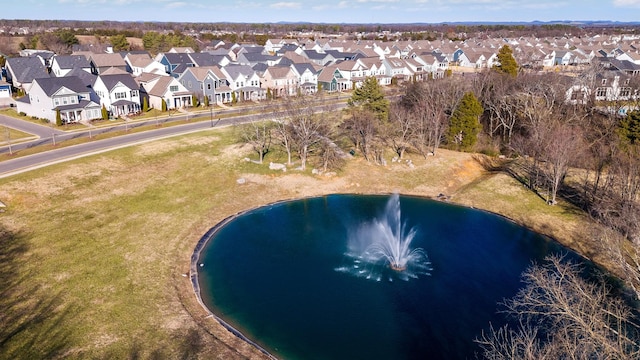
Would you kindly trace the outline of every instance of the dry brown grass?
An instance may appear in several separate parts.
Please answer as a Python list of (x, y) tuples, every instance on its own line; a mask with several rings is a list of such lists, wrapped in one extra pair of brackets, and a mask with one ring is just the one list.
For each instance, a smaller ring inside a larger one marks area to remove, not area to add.
[[(335, 193), (400, 193), (430, 197), (445, 193), (455, 202), (499, 213), (575, 247), (582, 246), (577, 230), (586, 226), (584, 218), (568, 205), (549, 206), (509, 176), (499, 172), (488, 172), (469, 154), (442, 150), (434, 157), (410, 156), (415, 168), (405, 162), (376, 167), (360, 158), (353, 159), (335, 176), (314, 176), (309, 173), (268, 171), (269, 155), (263, 165), (243, 161), (251, 149), (234, 144), (231, 130), (212, 130), (119, 150), (46, 168), (0, 180), (0, 199), (8, 205), (8, 211), (0, 215), (1, 226), (24, 246), (1, 260), (11, 267), (11, 276), (21, 280), (14, 283), (1, 271), (4, 299), (0, 301), (0, 313), (18, 315), (6, 317), (25, 328), (13, 335), (0, 350), (0, 357), (36, 358), (62, 356), (85, 358), (167, 357), (173, 358), (191, 355), (203, 358), (263, 358), (261, 354), (218, 325), (198, 304), (187, 277), (193, 248), (202, 235), (213, 225), (232, 214), (276, 201)], [(40, 303), (31, 305), (43, 317), (37, 321), (19, 311), (12, 300), (24, 298), (49, 299), (55, 310), (46, 312)], [(242, 186), (235, 181), (241, 177), (248, 181)], [(10, 237), (4, 237), (0, 245), (5, 245)]]

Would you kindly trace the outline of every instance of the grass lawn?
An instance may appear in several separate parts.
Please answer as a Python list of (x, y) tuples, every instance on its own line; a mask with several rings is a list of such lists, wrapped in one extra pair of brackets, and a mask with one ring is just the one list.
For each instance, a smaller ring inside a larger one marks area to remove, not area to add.
[[(0, 200), (8, 206), (0, 216), (0, 358), (23, 359), (66, 357), (81, 358), (185, 358), (194, 355), (209, 359), (264, 358), (261, 354), (223, 329), (199, 307), (187, 277), (191, 252), (201, 236), (219, 221), (234, 213), (278, 200), (332, 193), (401, 193), (434, 197), (441, 193), (451, 196), (451, 201), (499, 213), (575, 246), (580, 228), (586, 227), (582, 215), (567, 205), (549, 206), (511, 177), (498, 172), (487, 172), (472, 155), (442, 150), (434, 157), (411, 156), (415, 169), (404, 163), (391, 163), (386, 167), (371, 165), (359, 158), (351, 159), (336, 176), (313, 176), (310, 167), (304, 173), (289, 171), (285, 173), (268, 170), (268, 163), (283, 154), (269, 153), (263, 165), (243, 161), (245, 157), (256, 158), (247, 147), (236, 144), (233, 129), (216, 129), (127, 148), (40, 169), (0, 180)], [(237, 184), (238, 178), (245, 178), (246, 184)]]

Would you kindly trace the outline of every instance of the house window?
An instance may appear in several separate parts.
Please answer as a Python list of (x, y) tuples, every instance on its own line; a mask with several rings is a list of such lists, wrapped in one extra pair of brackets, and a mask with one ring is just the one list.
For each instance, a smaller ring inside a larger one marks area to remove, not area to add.
[(117, 99), (126, 99), (127, 96), (126, 92), (118, 92), (114, 94), (116, 100)]
[(602, 79), (602, 80), (601, 84), (604, 85), (606, 85), (607, 81), (607, 79)]
[(629, 85), (630, 81), (630, 79), (626, 79), (625, 81), (625, 85)]
[(629, 87), (624, 87), (620, 89), (620, 97), (622, 98), (626, 98), (630, 97), (631, 93), (631, 88)]
[(56, 98), (54, 99), (54, 103), (56, 106), (60, 105), (60, 102), (58, 98)]
[(132, 98), (138, 96), (138, 90), (131, 90), (131, 96)]
[(192, 88), (192, 82), (190, 81), (188, 81), (188, 88)]
[(603, 87), (598, 87), (596, 91), (596, 97), (606, 97), (607, 95), (607, 88)]
[(65, 106), (68, 102), (68, 100), (65, 96), (62, 100), (63, 100), (63, 104), (65, 104)]
[(211, 85), (209, 82), (207, 85), (207, 90), (211, 90)]
[(169, 87), (169, 90), (172, 92), (177, 92), (179, 87), (177, 85), (173, 85)]

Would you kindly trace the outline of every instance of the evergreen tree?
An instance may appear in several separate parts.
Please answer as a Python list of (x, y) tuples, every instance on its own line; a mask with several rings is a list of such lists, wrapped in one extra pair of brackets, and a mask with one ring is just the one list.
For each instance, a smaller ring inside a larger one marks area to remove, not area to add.
[(447, 139), (450, 144), (456, 144), (459, 150), (467, 150), (474, 146), (481, 128), (479, 117), (483, 112), (482, 106), (476, 97), (473, 92), (466, 92), (450, 118), (450, 122), (449, 129), (447, 133)]
[(106, 105), (103, 105), (101, 111), (101, 113), (103, 120), (107, 120), (109, 119), (109, 115), (107, 110), (105, 106)]
[(497, 56), (499, 64), (494, 65), (494, 69), (499, 72), (509, 75), (513, 77), (517, 76), (518, 69), (518, 65), (513, 55), (512, 50), (509, 45), (503, 45), (499, 50)]
[(369, 111), (376, 115), (379, 120), (384, 121), (388, 120), (389, 107), (390, 105), (388, 100), (384, 98), (384, 94), (382, 88), (375, 77), (367, 77), (360, 88), (354, 89), (352, 96), (348, 101), (348, 105), (353, 108), (355, 107), (359, 107)]
[(620, 123), (618, 129), (618, 133), (623, 143), (632, 144), (630, 145), (640, 144), (640, 111), (630, 111), (627, 115)]
[(194, 94), (192, 94), (191, 99), (191, 105), (192, 107), (196, 107), (200, 104), (199, 103), (197, 96)]
[(161, 108), (163, 112), (166, 112), (167, 110), (167, 103), (165, 99), (162, 99)]
[(210, 96), (206, 95), (204, 97), (204, 107), (207, 107), (208, 108), (210, 104), (209, 101), (209, 97)]
[(145, 113), (149, 111), (148, 99), (147, 97), (143, 97), (143, 99), (142, 112)]
[(62, 126), (62, 121), (61, 114), (59, 109), (56, 109), (56, 125), (58, 126)]
[(124, 34), (118, 34), (110, 37), (109, 40), (111, 43), (114, 52), (124, 51), (128, 51), (132, 48), (126, 37)]
[(270, 88), (267, 88), (266, 96), (268, 100), (272, 100), (273, 99), (273, 95), (272, 92)]
[(231, 102), (234, 104), (237, 103), (237, 96), (235, 92), (232, 92), (232, 98)]

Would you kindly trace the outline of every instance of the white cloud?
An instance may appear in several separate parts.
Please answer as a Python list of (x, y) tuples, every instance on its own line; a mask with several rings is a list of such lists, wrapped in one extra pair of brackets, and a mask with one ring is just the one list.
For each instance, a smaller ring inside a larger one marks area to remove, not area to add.
[(165, 8), (169, 9), (173, 9), (185, 7), (189, 5), (187, 2), (171, 2), (166, 5)]
[(270, 5), (271, 8), (280, 9), (298, 9), (302, 7), (302, 4), (297, 2), (277, 2), (279, 3), (274, 3)]
[(629, 7), (636, 8), (636, 7), (640, 8), (640, 0), (614, 0), (613, 3), (614, 6), (619, 7)]

